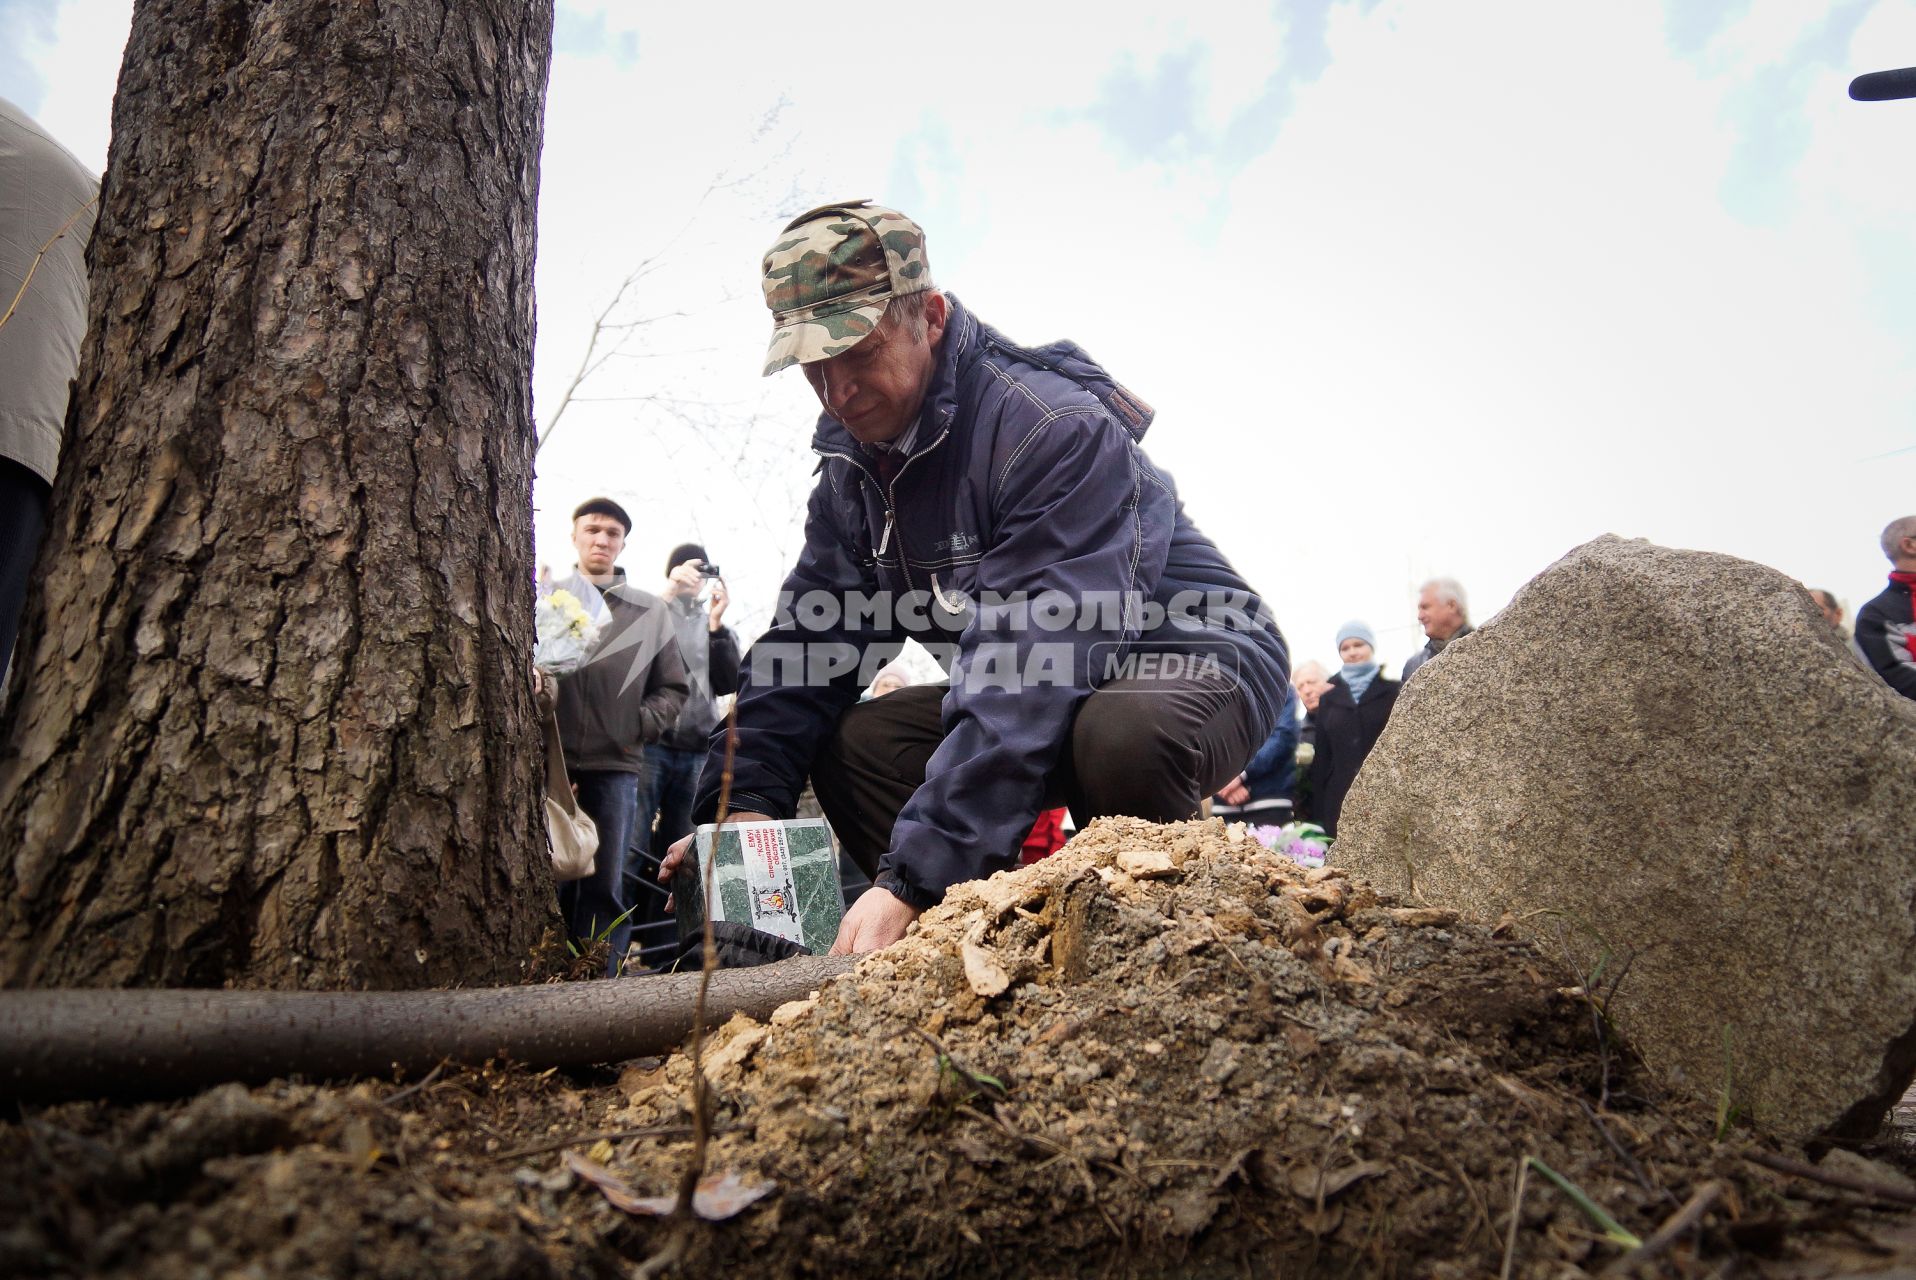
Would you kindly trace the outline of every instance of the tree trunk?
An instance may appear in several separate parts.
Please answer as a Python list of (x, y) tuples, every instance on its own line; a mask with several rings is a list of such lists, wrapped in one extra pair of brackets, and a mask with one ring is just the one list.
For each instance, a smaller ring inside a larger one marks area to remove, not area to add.
[(0, 863), (0, 981), (12, 985), (395, 987), (513, 980), (555, 912), (538, 795), (540, 740), (531, 706), (530, 378), (537, 171), (552, 22), (550, 0), (139, 0), (115, 102), (113, 139), (90, 261), (90, 320), (0, 762), (0, 829), (19, 841)]

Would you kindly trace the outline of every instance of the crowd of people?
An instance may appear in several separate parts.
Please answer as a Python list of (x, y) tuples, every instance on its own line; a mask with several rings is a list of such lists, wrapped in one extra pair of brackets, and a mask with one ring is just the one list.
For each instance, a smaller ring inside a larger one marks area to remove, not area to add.
[[(1063, 823), (1117, 813), (1168, 821), (1206, 811), (1243, 820), (1263, 840), (1304, 819), (1335, 835), (1346, 795), (1388, 722), (1400, 689), (1472, 630), (1465, 588), (1448, 577), (1423, 583), (1414, 608), (1426, 642), (1395, 680), (1379, 664), (1375, 631), (1359, 619), (1338, 628), (1336, 669), (1291, 661), (1273, 620), (1219, 549), (1187, 522), (1173, 485), (1140, 447), (1152, 412), (1072, 344), (1019, 348), (932, 284), (922, 229), (898, 211), (856, 201), (811, 211), (790, 223), (762, 264), (774, 331), (765, 373), (799, 365), (822, 406), (813, 445), (822, 462), (808, 511), (805, 547), (784, 586), (778, 618), (738, 664), (729, 817), (740, 822), (790, 817), (808, 783), (848, 853), (874, 885), (848, 909), (834, 951), (854, 953), (888, 945), (951, 886), (1055, 849)], [(1909, 594), (1916, 577), (1916, 517), (1885, 531), (1892, 586), (1859, 615), (1858, 651), (1900, 691), (1916, 687), (1916, 625)], [(723, 734), (711, 736), (691, 807), (640, 838), (668, 877), (688, 854), (690, 824), (715, 820)], [(890, 661), (907, 636), (933, 650), (949, 678), (914, 685)], [(1841, 609), (1824, 591), (1818, 608)]]
[[(561, 883), (560, 905), (574, 940), (610, 942), (609, 971), (623, 969), (633, 926), (665, 916), (664, 883), (686, 856), (694, 825), (716, 819), (724, 762), (733, 821), (791, 818), (808, 789), (872, 888), (849, 906), (834, 951), (867, 951), (892, 943), (952, 886), (1055, 850), (1066, 822), (1120, 814), (1167, 822), (1208, 810), (1241, 819), (1263, 838), (1304, 819), (1335, 835), (1346, 794), (1389, 720), (1400, 689), (1471, 631), (1465, 590), (1449, 578), (1424, 583), (1415, 605), (1427, 641), (1395, 680), (1380, 665), (1373, 628), (1355, 619), (1336, 631), (1336, 668), (1292, 661), (1269, 609), (1186, 513), (1173, 481), (1142, 448), (1154, 412), (1073, 343), (1020, 347), (934, 283), (922, 228), (899, 211), (855, 200), (810, 210), (787, 225), (761, 263), (773, 328), (764, 374), (798, 366), (822, 407), (812, 445), (820, 460), (800, 551), (769, 629), (746, 650), (726, 624), (726, 584), (701, 545), (678, 545), (649, 589), (628, 581), (620, 565), (634, 522), (619, 502), (594, 496), (573, 510), (574, 585), (604, 612), (590, 661), (534, 686), (556, 746), (549, 784), (590, 821), (598, 845), (589, 873)], [(12, 298), (0, 336), (0, 664), (10, 651), (46, 512), (86, 312), (83, 246), (97, 181), (22, 114), (0, 101), (0, 283)], [(1884, 530), (1890, 585), (1856, 614), (1856, 650), (1896, 691), (1916, 698), (1916, 516)], [(913, 684), (893, 662), (908, 640), (932, 652), (949, 678)], [(1840, 628), (1841, 605), (1822, 591), (1817, 603)], [(734, 698), (729, 747), (719, 706)]]

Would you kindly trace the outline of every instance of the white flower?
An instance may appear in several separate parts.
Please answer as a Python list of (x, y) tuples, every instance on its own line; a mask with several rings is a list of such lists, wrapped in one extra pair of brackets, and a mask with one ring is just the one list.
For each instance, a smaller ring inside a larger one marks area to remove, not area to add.
[(536, 643), (534, 661), (539, 670), (555, 675), (566, 675), (575, 671), (585, 663), (602, 630), (604, 605), (602, 600), (593, 600), (600, 612), (596, 613), (572, 591), (561, 587), (538, 599), (535, 612)]

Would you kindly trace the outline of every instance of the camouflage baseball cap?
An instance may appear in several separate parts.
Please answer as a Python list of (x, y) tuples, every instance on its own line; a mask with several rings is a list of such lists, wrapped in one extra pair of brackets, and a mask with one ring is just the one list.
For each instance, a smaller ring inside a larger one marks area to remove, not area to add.
[(933, 288), (922, 228), (903, 214), (863, 199), (822, 206), (793, 219), (763, 259), (763, 289), (775, 326), (763, 372), (766, 377), (796, 363), (811, 363), (849, 350), (877, 327), (892, 299)]

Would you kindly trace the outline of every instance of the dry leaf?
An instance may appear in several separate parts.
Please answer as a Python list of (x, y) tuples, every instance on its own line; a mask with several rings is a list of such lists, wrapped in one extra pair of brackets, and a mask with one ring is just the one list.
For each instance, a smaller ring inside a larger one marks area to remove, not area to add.
[[(693, 1212), (706, 1221), (723, 1221), (735, 1216), (773, 1191), (777, 1185), (773, 1182), (747, 1183), (735, 1172), (708, 1175), (698, 1183), (693, 1196)], [(582, 1178), (596, 1186), (613, 1206), (625, 1212), (642, 1216), (664, 1216), (673, 1212), (677, 1203), (677, 1195), (638, 1197), (626, 1182), (601, 1164), (569, 1151), (563, 1155), (564, 1164)]]
[(1360, 1180), (1389, 1173), (1389, 1166), (1377, 1161), (1361, 1161), (1335, 1170), (1294, 1167), (1289, 1171), (1287, 1179), (1290, 1190), (1302, 1199), (1313, 1202), (1332, 1199)]
[(962, 944), (961, 953), (967, 983), (975, 994), (988, 998), (1002, 993), (1010, 986), (1010, 975), (992, 951), (971, 942)]

